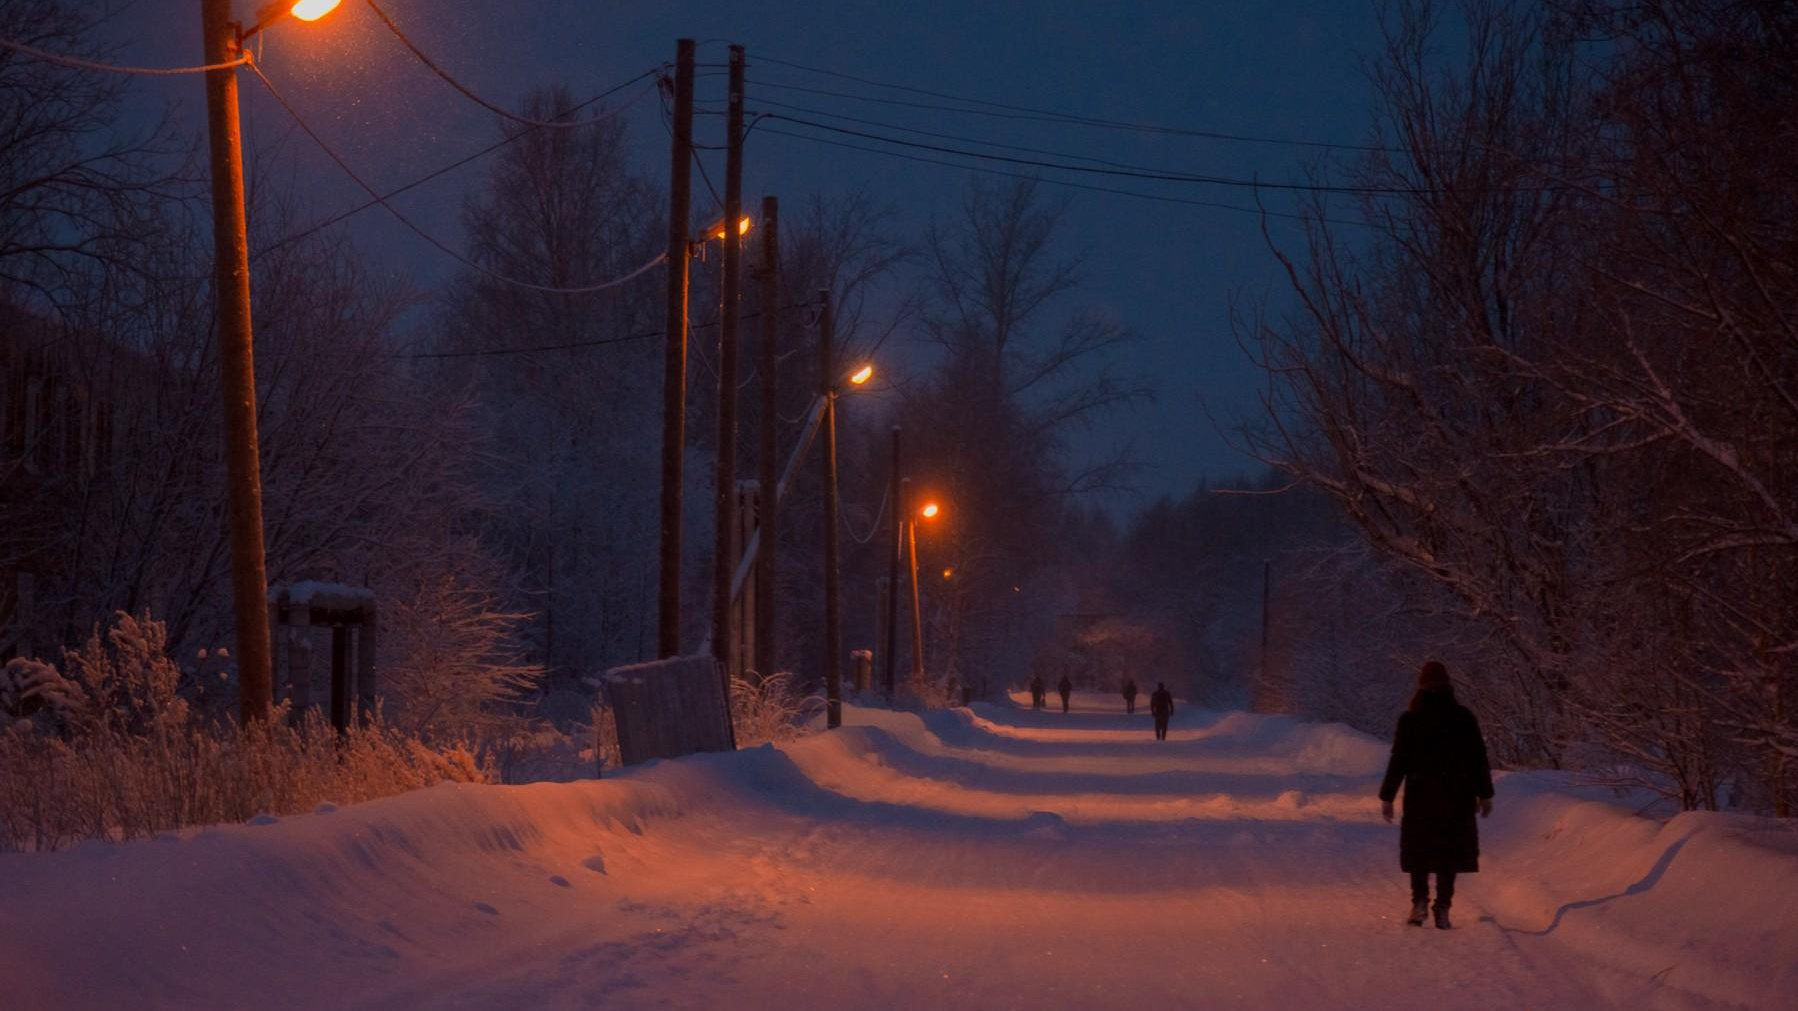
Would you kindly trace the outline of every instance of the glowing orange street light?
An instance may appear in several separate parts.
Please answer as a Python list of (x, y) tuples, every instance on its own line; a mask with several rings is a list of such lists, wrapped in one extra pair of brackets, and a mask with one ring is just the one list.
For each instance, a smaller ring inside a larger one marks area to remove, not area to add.
[[(707, 229), (705, 236), (707, 241), (723, 239), (725, 234), (724, 219), (720, 218)], [(742, 216), (738, 224), (739, 235), (747, 234), (753, 226), (753, 219), (748, 216)]]
[(330, 13), (340, 5), (341, 0), (293, 0), (289, 3), (277, 0), (258, 9), (255, 23), (247, 29), (240, 30), (237, 35), (238, 44), (289, 15), (306, 22), (316, 21)]
[(329, 13), (338, 6), (341, 0), (298, 0), (289, 8), (292, 15), (302, 21), (314, 21)]
[(873, 369), (871, 364), (865, 364), (858, 370), (849, 376), (850, 383), (854, 385), (862, 385), (868, 382), (871, 378), (873, 374)]
[(923, 506), (920, 512), (921, 516), (926, 519), (934, 519), (939, 515), (940, 509), (939, 505), (935, 502), (929, 502)]
[(946, 567), (943, 571), (942, 575), (945, 580), (952, 578), (954, 574), (954, 570), (953, 567)]

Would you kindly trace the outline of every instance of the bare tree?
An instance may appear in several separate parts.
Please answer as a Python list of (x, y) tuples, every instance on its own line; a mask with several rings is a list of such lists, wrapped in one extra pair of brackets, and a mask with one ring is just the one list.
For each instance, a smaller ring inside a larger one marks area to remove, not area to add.
[(1078, 427), (1147, 395), (1146, 388), (1125, 373), (1117, 355), (1136, 336), (1122, 324), (1063, 305), (1077, 287), (1081, 259), (1063, 254), (1056, 232), (1066, 206), (1042, 197), (1034, 180), (994, 184), (972, 181), (956, 216), (930, 225), (924, 243), (926, 300), (920, 336), (940, 354), (928, 381), (908, 396), (902, 414), (914, 449), (912, 474), (923, 491), (935, 489), (948, 498), (953, 514), (940, 531), (921, 526), (920, 550), (930, 571), (952, 568), (938, 637), (961, 646), (950, 664), (1001, 672), (1002, 641), (1026, 636), (1055, 593), (1031, 577), (1052, 550), (1058, 513), (1070, 496), (1116, 486), (1128, 464), (1122, 457), (1073, 471), (1065, 465), (1066, 436)]
[[(447, 291), (430, 347), (459, 356), (439, 361), (432, 381), (453, 396), (473, 396), (482, 452), (478, 483), (495, 507), (482, 524), (479, 536), (521, 577), (506, 606), (536, 614), (525, 630), (534, 645), (533, 659), (565, 683), (610, 665), (641, 659), (652, 646), (655, 497), (653, 493), (660, 362), (657, 289), (651, 280), (579, 296), (535, 291), (471, 272)], [(469, 256), (492, 274), (557, 288), (581, 287), (624, 276), (656, 256), (659, 231), (651, 187), (629, 169), (625, 128), (616, 118), (576, 130), (535, 129), (503, 122), (499, 130), (513, 141), (496, 157), (486, 184), (463, 206)], [(533, 91), (520, 108), (535, 120), (566, 115), (575, 104), (565, 87)]]
[[(176, 190), (166, 167), (167, 156), (179, 153), (171, 132), (158, 125), (134, 134), (118, 130), (118, 109), (130, 83), (120, 76), (52, 64), (11, 50), (0, 51), (0, 297), (61, 307), (79, 300), (78, 290), (92, 285), (96, 272), (132, 269), (134, 253), (140, 250), (145, 217), (160, 199)], [(0, 0), (0, 35), (45, 50), (94, 59), (106, 56), (95, 31), (107, 18), (106, 10), (65, 0)]]
[(1294, 319), (1257, 323), (1264, 364), (1280, 382), (1258, 445), (1268, 458), (1335, 496), (1377, 549), (1417, 571), (1491, 632), (1490, 647), (1476, 652), (1474, 683), (1504, 713), (1511, 756), (1555, 762), (1597, 746), (1614, 761), (1693, 808), (1743, 798), (1785, 813), (1791, 793), (1790, 643), (1795, 629), (1792, 602), (1766, 588), (1790, 578), (1798, 549), (1790, 468), (1795, 448), (1791, 214), (1797, 177), (1788, 154), (1763, 151), (1758, 138), (1792, 131), (1792, 11), (1780, 5), (1675, 0), (1639, 5), (1584, 4), (1569, 14), (1500, 3), (1469, 4), (1465, 70), (1441, 72), (1428, 58), (1437, 14), (1430, 4), (1395, 4), (1386, 54), (1372, 73), (1387, 102), (1382, 140), (1404, 154), (1370, 156), (1353, 175), (1372, 192), (1362, 210), (1377, 239), (1352, 256), (1320, 219), (1304, 264), (1286, 260), (1302, 310)]

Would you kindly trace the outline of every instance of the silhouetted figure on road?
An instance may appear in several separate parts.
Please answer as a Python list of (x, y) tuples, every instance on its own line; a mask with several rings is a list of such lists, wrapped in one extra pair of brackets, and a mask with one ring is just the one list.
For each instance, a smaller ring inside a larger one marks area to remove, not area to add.
[(1032, 677), (1029, 687), (1032, 699), (1032, 709), (1039, 711), (1043, 709), (1046, 691), (1043, 680), (1040, 674)]
[(1157, 740), (1166, 740), (1169, 722), (1174, 710), (1174, 703), (1172, 695), (1166, 688), (1164, 683), (1158, 682), (1156, 691), (1151, 695), (1150, 706), (1155, 726), (1155, 735)]
[(1062, 706), (1062, 711), (1064, 714), (1069, 712), (1069, 705), (1072, 688), (1072, 684), (1068, 676), (1064, 674), (1059, 681), (1057, 686)]
[(1121, 693), (1125, 701), (1127, 714), (1133, 714), (1135, 702), (1138, 692), (1137, 686), (1133, 679), (1126, 678), (1122, 686)]
[(1403, 783), (1405, 796), (1400, 839), (1400, 868), (1410, 875), (1413, 906), (1407, 923), (1421, 927), (1429, 907), (1429, 874), (1437, 875), (1437, 896), (1433, 908), (1437, 928), (1450, 929), (1449, 913), (1457, 874), (1478, 872), (1479, 844), (1476, 811), (1481, 818), (1491, 814), (1494, 790), (1488, 758), (1477, 718), (1457, 702), (1446, 667), (1434, 659), (1423, 666), (1409, 709), (1400, 715), (1389, 763), (1379, 794), (1384, 820), (1393, 821), (1393, 803)]

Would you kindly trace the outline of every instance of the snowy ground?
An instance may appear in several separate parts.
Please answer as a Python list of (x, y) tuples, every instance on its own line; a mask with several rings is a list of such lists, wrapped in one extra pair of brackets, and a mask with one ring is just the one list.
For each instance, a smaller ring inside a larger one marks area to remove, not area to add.
[(123, 846), (89, 844), (60, 854), (0, 856), (0, 1007), (7, 1009), (796, 1009), (1437, 1008), (1798, 1008), (1798, 832), (1765, 820), (1709, 815), (1648, 822), (1539, 774), (1504, 776), (1486, 833), (1486, 873), (1464, 879), (1454, 932), (1404, 927), (1405, 888), (1396, 867), (1396, 829), (1381, 822), (1372, 796), (1386, 747), (1342, 728), (1183, 709), (1167, 744), (1153, 741), (1146, 715), (1125, 718), (1110, 699), (1077, 698), (1073, 715), (993, 706), (920, 717), (851, 709), (848, 729), (787, 746), (663, 763), (605, 782), (507, 787), (443, 787), (346, 809)]

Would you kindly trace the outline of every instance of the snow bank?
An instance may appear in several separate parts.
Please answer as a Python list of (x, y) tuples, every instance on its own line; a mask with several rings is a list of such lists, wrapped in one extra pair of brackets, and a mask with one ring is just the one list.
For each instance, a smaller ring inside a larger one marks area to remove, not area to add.
[[(1458, 937), (1401, 928), (1395, 830), (1379, 822), (1373, 791), (1386, 744), (1346, 728), (1240, 714), (1182, 711), (1168, 743), (1152, 742), (1136, 718), (1095, 716), (1084, 738), (1062, 717), (982, 707), (918, 715), (848, 708), (846, 729), (788, 744), (649, 764), (613, 779), (519, 787), (448, 785), (344, 808), (121, 845), (89, 843), (60, 853), (0, 855), (0, 1007), (15, 1011), (121, 1008), (403, 1008), (731, 1006), (852, 1007), (863, 975), (880, 982), (883, 1007), (1134, 1007), (1165, 1004), (1167, 991), (1136, 1004), (1122, 996), (1180, 980), (1132, 975), (1101, 996), (1072, 987), (1094, 966), (1130, 950), (1201, 975), (1230, 1008), (1289, 1007), (1306, 986), (1332, 1006), (1364, 1007), (1367, 993), (1391, 994), (1379, 1007), (1445, 1006), (1440, 996), (1497, 981), (1510, 987), (1456, 1007), (1553, 1006), (1567, 974), (1602, 973), (1599, 1006), (1788, 1008), (1798, 1004), (1798, 830), (1760, 818), (1686, 814), (1663, 823), (1636, 817), (1605, 795), (1544, 773), (1503, 775), (1495, 816), (1483, 825), (1486, 871), (1463, 885)], [(1085, 939), (1064, 961), (1025, 957), (1072, 927)], [(974, 964), (980, 993), (931, 989)], [(1406, 994), (1420, 965), (1448, 990)]]
[(1499, 929), (1522, 936), (1551, 937), (1605, 966), (1729, 1003), (1755, 1007), (1793, 1007), (1798, 1001), (1798, 824), (1739, 814), (1690, 812), (1662, 821), (1635, 816), (1619, 798), (1552, 773), (1511, 773), (1497, 780), (1498, 811), (1485, 826), (1488, 874), (1481, 893)]

